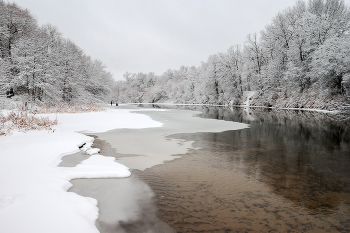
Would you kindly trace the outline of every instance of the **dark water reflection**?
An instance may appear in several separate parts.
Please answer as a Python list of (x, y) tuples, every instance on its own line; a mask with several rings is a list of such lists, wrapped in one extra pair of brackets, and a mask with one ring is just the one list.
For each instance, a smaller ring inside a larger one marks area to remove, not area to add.
[(182, 158), (138, 173), (141, 178), (147, 182), (156, 193), (158, 198), (158, 206), (163, 219), (179, 232), (229, 232), (233, 231), (316, 232), (350, 232), (350, 131), (349, 122), (344, 115), (334, 115), (312, 112), (253, 109), (210, 107), (181, 107), (203, 111), (200, 117), (249, 123), (251, 128), (237, 131), (228, 131), (220, 133), (203, 133), (175, 135), (170, 137), (192, 141), (202, 150), (195, 150)]
[[(350, 193), (350, 131), (349, 122), (332, 119), (329, 115), (311, 112), (291, 111), (270, 111), (258, 110), (242, 111), (238, 109), (229, 110), (221, 108), (211, 109), (203, 109), (202, 117), (237, 121), (251, 124), (251, 128), (247, 130), (226, 132), (219, 134), (213, 134), (208, 138), (202, 135), (200, 141), (212, 141), (221, 142), (220, 150), (231, 151), (233, 147), (243, 153), (245, 166), (243, 171), (248, 174), (252, 174), (259, 170), (259, 180), (263, 181), (278, 194), (291, 200), (298, 205), (304, 206), (314, 213), (331, 211), (338, 206), (342, 199), (337, 193)], [(213, 150), (219, 147), (206, 148)], [(344, 200), (349, 204), (349, 200)]]

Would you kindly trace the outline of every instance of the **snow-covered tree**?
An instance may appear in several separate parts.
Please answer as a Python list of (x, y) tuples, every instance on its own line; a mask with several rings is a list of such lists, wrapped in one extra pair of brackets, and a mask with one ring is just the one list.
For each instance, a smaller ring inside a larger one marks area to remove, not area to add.
[[(121, 83), (117, 93), (125, 99), (143, 101), (150, 99), (155, 102), (162, 101), (177, 103), (236, 104), (242, 101), (242, 91), (258, 91), (255, 104), (270, 106), (274, 104), (283, 107), (319, 107), (324, 108), (325, 104), (316, 104), (322, 102), (328, 102), (329, 106), (334, 95), (337, 102), (345, 101), (344, 94), (349, 95), (350, 76), (348, 68), (350, 21), (350, 10), (343, 0), (298, 0), (294, 6), (280, 12), (272, 20), (260, 33), (249, 34), (242, 50), (239, 46), (231, 47), (228, 51), (211, 55), (206, 62), (202, 62), (198, 68), (181, 67), (177, 70), (169, 70), (154, 79), (153, 85), (146, 88), (141, 88), (143, 78), (136, 74), (128, 74), (131, 79)], [(155, 98), (150, 98), (150, 96), (158, 96)], [(316, 98), (322, 98), (321, 102)]]
[(3, 93), (12, 88), (14, 89), (16, 94), (26, 95), (27, 100), (57, 103), (64, 102), (79, 102), (104, 101), (111, 95), (111, 89), (115, 84), (111, 74), (105, 70), (105, 67), (100, 61), (92, 59), (83, 52), (74, 42), (64, 39), (55, 27), (48, 25), (40, 27), (37, 24), (35, 19), (28, 10), (23, 9), (13, 3), (6, 3), (2, 0), (0, 1), (0, 91)]
[[(323, 88), (330, 88), (331, 91), (340, 93), (345, 95), (344, 91), (348, 92), (347, 88), (349, 84), (348, 76), (350, 73), (350, 39), (349, 34), (341, 37), (334, 37), (327, 40), (317, 49), (313, 55), (313, 60), (311, 64), (311, 69), (310, 73), (313, 78), (318, 80), (321, 84)], [(349, 95), (350, 93), (346, 93)]]

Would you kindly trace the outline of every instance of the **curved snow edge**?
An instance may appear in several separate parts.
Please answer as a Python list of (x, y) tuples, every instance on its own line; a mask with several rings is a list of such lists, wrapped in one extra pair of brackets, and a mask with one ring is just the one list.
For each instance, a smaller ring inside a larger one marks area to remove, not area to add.
[[(95, 223), (98, 216), (97, 200), (91, 199), (65, 191), (72, 185), (69, 181), (75, 178), (93, 178), (124, 177), (131, 176), (128, 168), (116, 162), (114, 158), (99, 155), (97, 149), (90, 149), (93, 138), (73, 131), (87, 130), (97, 132), (102, 132), (118, 128), (134, 128), (161, 127), (161, 123), (154, 121), (147, 115), (132, 113), (128, 110), (119, 109), (95, 113), (71, 114), (57, 114), (59, 124), (55, 131), (30, 131), (26, 133), (15, 132), (9, 136), (0, 137), (0, 181), (1, 185), (0, 194), (0, 232), (21, 232), (82, 233), (98, 233)], [(87, 150), (94, 154), (89, 158), (73, 168), (57, 167), (63, 156), (76, 152), (83, 143), (89, 144)], [(51, 118), (55, 118), (56, 114), (47, 114)]]

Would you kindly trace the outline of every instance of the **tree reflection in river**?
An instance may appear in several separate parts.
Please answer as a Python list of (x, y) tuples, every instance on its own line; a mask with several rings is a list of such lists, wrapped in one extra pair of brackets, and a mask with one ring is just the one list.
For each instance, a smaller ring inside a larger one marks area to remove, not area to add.
[(350, 231), (350, 134), (349, 123), (343, 115), (336, 115), (313, 112), (257, 109), (210, 107), (198, 107), (186, 106), (179, 108), (203, 111), (200, 117), (249, 123), (251, 128), (237, 131), (228, 131), (220, 133), (201, 133), (173, 135), (169, 137), (194, 141), (194, 147), (202, 149), (193, 151), (180, 159), (172, 161), (139, 173), (140, 177), (147, 182), (156, 193), (158, 198), (158, 205), (163, 220), (180, 232), (192, 231), (197, 232), (203, 231), (224, 232), (239, 230), (244, 231), (336, 231)]
[[(350, 132), (349, 122), (342, 120), (334, 120), (336, 116), (332, 115), (314, 112), (277, 110), (271, 111), (264, 109), (244, 109), (204, 108), (201, 117), (237, 121), (251, 124), (250, 129), (235, 132), (230, 131), (215, 135), (215, 140), (228, 147), (233, 146), (243, 154), (245, 164), (244, 171), (250, 175), (260, 171), (259, 180), (265, 183), (278, 194), (289, 199), (298, 205), (307, 207), (311, 212), (327, 212), (337, 207), (341, 200), (345, 201), (350, 205), (350, 198), (343, 199), (345, 193), (350, 194)], [(213, 141), (213, 139), (201, 138), (201, 147), (204, 141)]]

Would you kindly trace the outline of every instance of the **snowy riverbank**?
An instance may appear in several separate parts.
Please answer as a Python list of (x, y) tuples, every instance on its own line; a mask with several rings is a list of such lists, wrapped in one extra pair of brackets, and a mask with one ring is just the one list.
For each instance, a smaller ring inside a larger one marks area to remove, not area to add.
[(244, 102), (243, 105), (227, 105), (207, 104), (191, 104), (171, 103), (126, 103), (126, 105), (146, 105), (171, 106), (200, 106), (215, 107), (219, 107), (236, 108), (234, 107), (243, 108), (253, 108), (251, 109), (257, 108), (283, 110), (290, 110), (305, 111), (314, 112), (327, 113), (331, 113), (335, 114), (337, 113), (341, 113), (341, 111), (337, 110), (328, 110), (308, 108), (291, 108), (275, 107), (257, 106), (253, 106), (248, 103), (250, 102)]
[[(0, 232), (34, 232), (81, 233), (98, 232), (95, 224), (98, 214), (97, 202), (93, 199), (66, 192), (71, 185), (70, 180), (76, 178), (126, 177), (130, 175), (128, 168), (114, 161), (114, 158), (106, 157), (96, 154), (97, 150), (90, 150), (94, 155), (77, 166), (72, 168), (57, 167), (63, 156), (77, 152), (82, 144), (86, 143), (84, 149), (88, 150), (94, 138), (76, 132), (104, 132), (112, 129), (123, 128), (139, 128), (158, 127), (163, 126), (146, 115), (133, 113), (125, 109), (109, 109), (104, 112), (98, 112), (75, 114), (44, 114), (52, 119), (58, 119), (59, 124), (55, 126), (53, 131), (30, 131), (26, 133), (14, 133), (8, 136), (0, 136)], [(131, 110), (135, 112), (144, 110)]]

